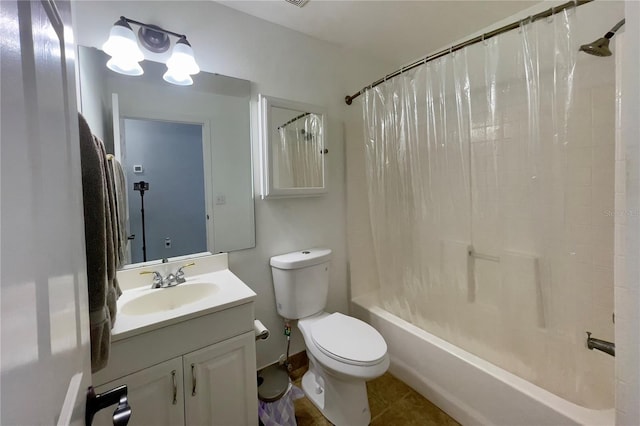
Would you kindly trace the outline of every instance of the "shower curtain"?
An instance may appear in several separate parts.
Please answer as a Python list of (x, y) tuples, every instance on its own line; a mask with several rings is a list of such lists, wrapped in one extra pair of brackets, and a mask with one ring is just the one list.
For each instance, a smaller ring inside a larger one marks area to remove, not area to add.
[(278, 170), (278, 188), (300, 188), (323, 187), (322, 164), (322, 156), (321, 117), (315, 114), (308, 114), (279, 128), (280, 143), (276, 146), (279, 165)]
[(613, 310), (614, 78), (613, 61), (579, 55), (575, 37), (576, 11), (572, 9), (437, 59), (366, 91), (363, 102), (365, 145), (370, 221), (380, 286), (380, 300), (385, 309), (430, 332), (575, 403), (593, 408), (613, 407), (613, 360), (584, 349), (585, 331), (595, 329), (606, 338), (614, 338), (611, 317)]

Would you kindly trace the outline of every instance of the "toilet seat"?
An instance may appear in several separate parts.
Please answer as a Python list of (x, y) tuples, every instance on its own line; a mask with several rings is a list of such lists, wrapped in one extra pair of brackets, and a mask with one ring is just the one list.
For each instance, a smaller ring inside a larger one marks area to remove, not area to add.
[(314, 323), (311, 328), (311, 339), (317, 348), (328, 357), (347, 364), (365, 366), (378, 364), (384, 359), (387, 353), (387, 346), (382, 336), (370, 325), (358, 319), (338, 313), (333, 313)]

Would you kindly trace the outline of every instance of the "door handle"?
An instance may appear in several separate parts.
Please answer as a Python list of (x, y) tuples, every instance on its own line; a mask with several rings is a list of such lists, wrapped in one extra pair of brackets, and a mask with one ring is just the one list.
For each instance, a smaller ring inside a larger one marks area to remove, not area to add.
[(196, 384), (197, 386), (195, 371), (195, 365), (191, 363), (192, 386), (192, 396), (195, 396), (196, 394)]
[(85, 423), (86, 426), (91, 426), (94, 417), (97, 412), (114, 404), (118, 404), (113, 414), (113, 422), (114, 426), (126, 426), (130, 419), (132, 410), (128, 402), (127, 385), (123, 385), (97, 395), (95, 390), (92, 386), (88, 388), (86, 404)]

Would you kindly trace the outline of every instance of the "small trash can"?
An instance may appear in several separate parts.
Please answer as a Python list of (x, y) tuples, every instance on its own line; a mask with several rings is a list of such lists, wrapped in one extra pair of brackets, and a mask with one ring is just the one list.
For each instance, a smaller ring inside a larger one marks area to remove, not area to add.
[(259, 408), (258, 410), (260, 425), (267, 426), (296, 426), (294, 400), (303, 397), (304, 394), (302, 390), (290, 383), (289, 377), (285, 367), (274, 365), (265, 368), (258, 373), (258, 386)]

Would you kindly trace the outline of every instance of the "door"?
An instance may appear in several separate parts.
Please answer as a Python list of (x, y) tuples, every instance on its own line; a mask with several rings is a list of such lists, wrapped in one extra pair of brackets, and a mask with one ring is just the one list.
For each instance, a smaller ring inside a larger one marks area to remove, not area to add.
[(257, 389), (255, 365), (255, 333), (250, 332), (191, 353), (184, 356), (186, 425), (190, 426), (201, 425), (240, 426), (257, 424)]
[[(143, 426), (147, 425), (160, 426), (179, 426), (184, 424), (184, 403), (182, 358), (178, 357), (97, 387), (96, 391), (100, 393), (125, 384), (128, 388), (129, 404), (136, 409), (132, 415), (128, 426)], [(112, 420), (113, 410), (106, 409), (97, 413), (92, 424), (99, 426), (113, 426)]]
[(85, 396), (91, 379), (82, 197), (74, 66), (74, 47), (70, 27), (70, 4), (66, 1), (4, 1), (0, 2), (1, 30), (1, 66), (0, 207), (1, 220), (0, 275), (0, 335), (1, 405), (0, 424), (39, 425), (84, 425)]

